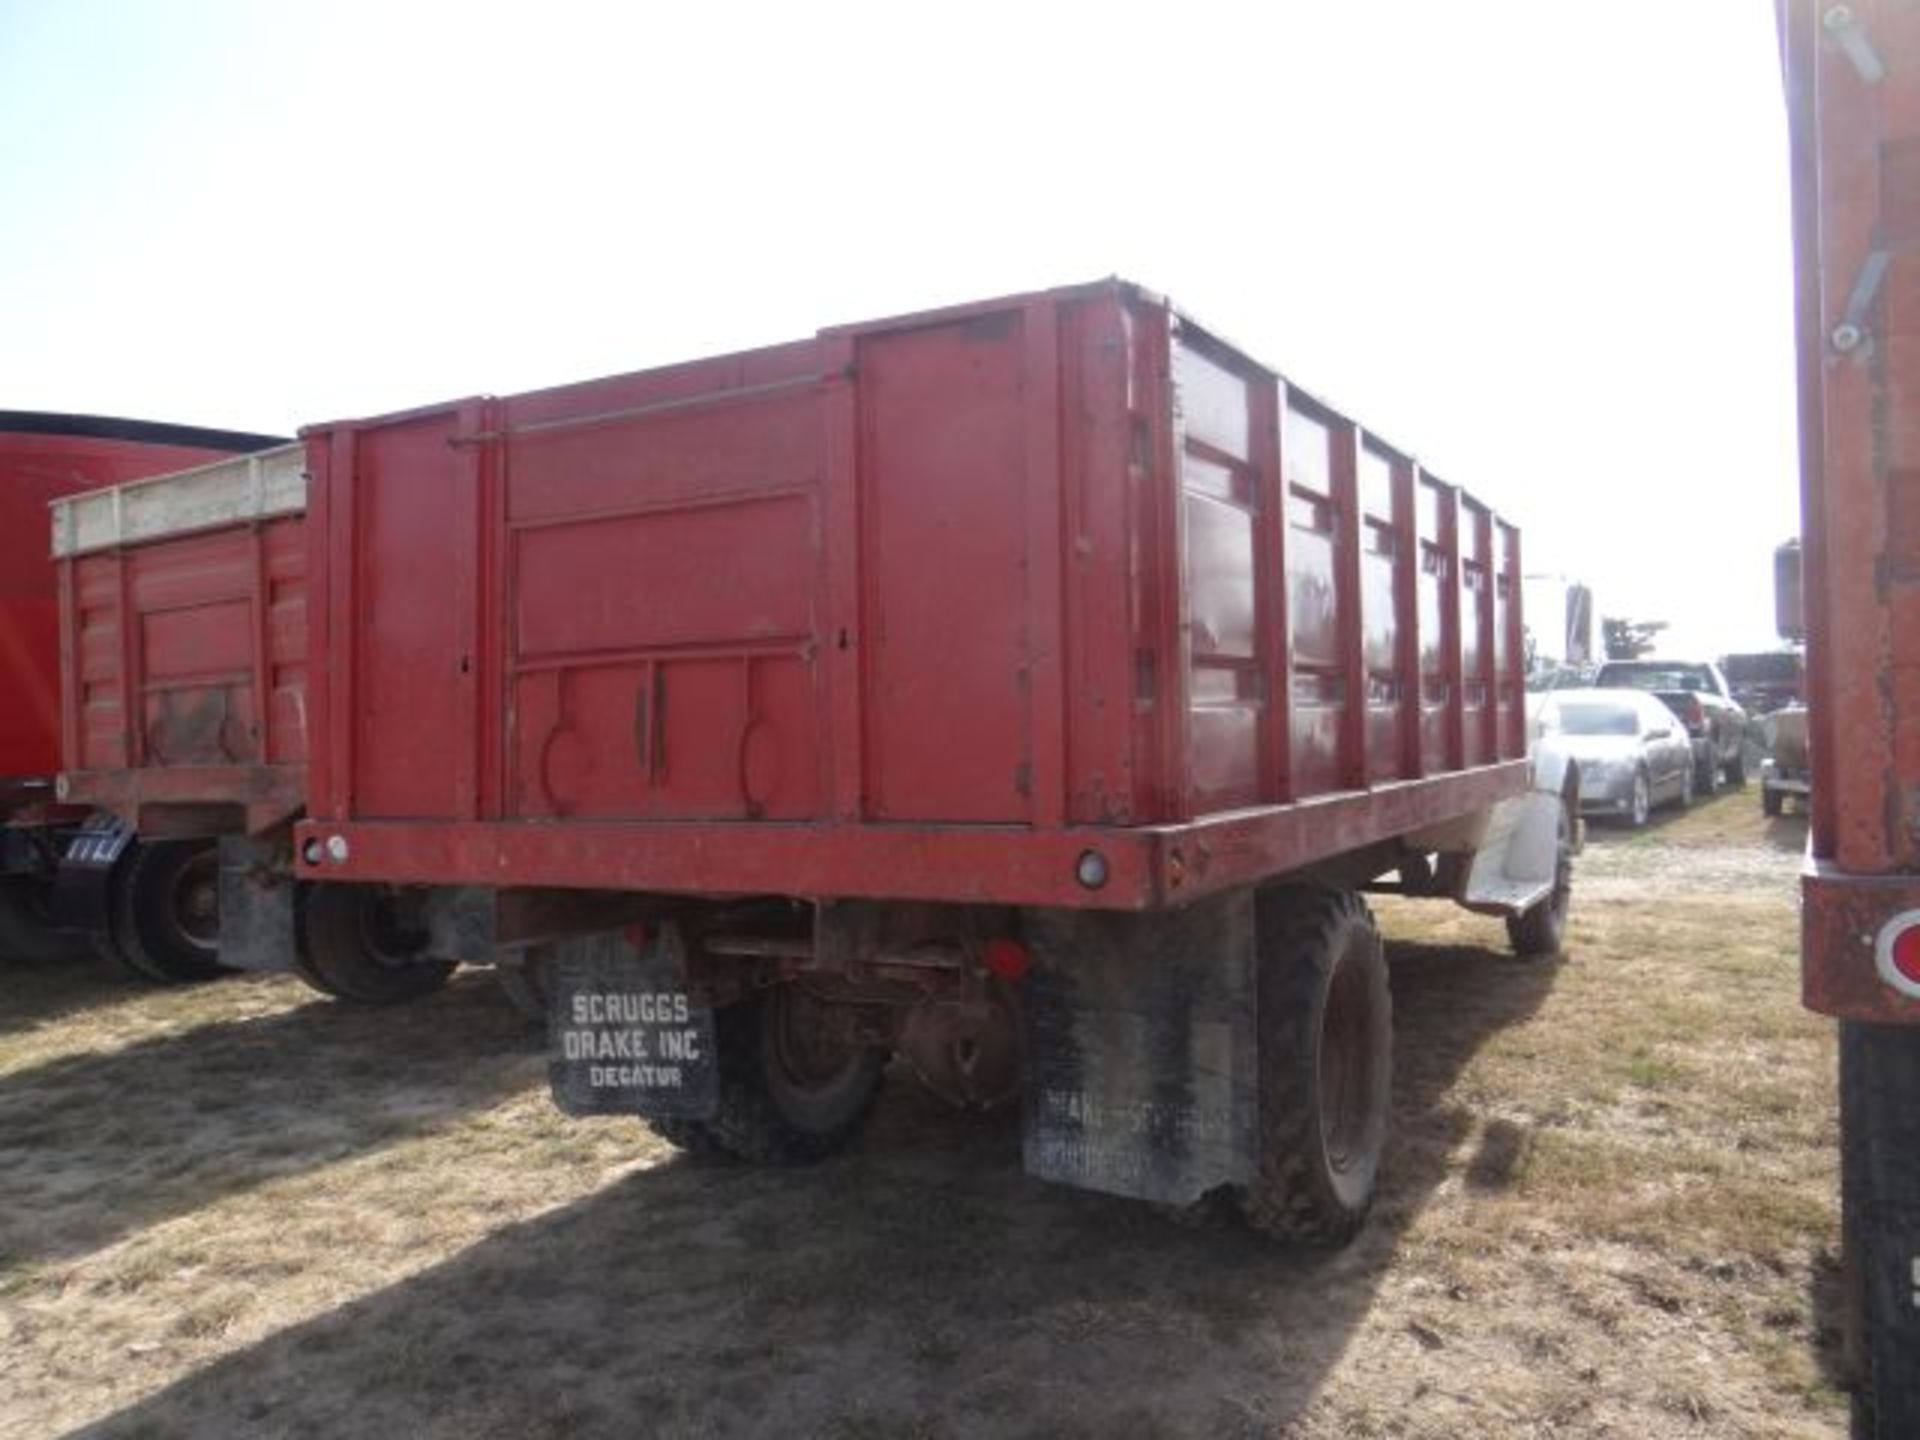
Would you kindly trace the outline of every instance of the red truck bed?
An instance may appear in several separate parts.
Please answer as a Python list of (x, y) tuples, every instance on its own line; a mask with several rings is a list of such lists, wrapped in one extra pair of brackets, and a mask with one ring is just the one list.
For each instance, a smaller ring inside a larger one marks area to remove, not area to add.
[(307, 737), (303, 452), (295, 445), (62, 501), (54, 507), (54, 548), (58, 565), (63, 676), (64, 799), (117, 812), (138, 830), (260, 830), (289, 818), (304, 802)]
[[(697, 892), (869, 896), (1137, 909), (1190, 898), (1481, 810), (1526, 787), (1518, 534), (1481, 504), (1145, 291), (1114, 281), (825, 331), (812, 340), (500, 400), (482, 399), (309, 430), (311, 634), (311, 800), (298, 851), (313, 878)], [(118, 756), (109, 724), (96, 753)]]
[(138, 421), (32, 412), (0, 412), (0, 502), (6, 507), (0, 529), (0, 676), (4, 676), (4, 703), (0, 703), (0, 782), (27, 778), (49, 785), (61, 762), (60, 684), (55, 565), (46, 552), (46, 505), (64, 495), (165, 472), (272, 443), (264, 437)]

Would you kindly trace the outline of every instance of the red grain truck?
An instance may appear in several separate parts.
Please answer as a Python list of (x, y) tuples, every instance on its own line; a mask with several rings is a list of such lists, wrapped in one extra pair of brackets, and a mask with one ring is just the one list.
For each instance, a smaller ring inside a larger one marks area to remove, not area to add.
[(891, 1053), (962, 1104), (1023, 1096), (1026, 1165), (1041, 1177), (1176, 1205), (1227, 1191), (1270, 1233), (1337, 1242), (1355, 1231), (1371, 1199), (1389, 1102), (1390, 1022), (1386, 967), (1362, 887), (1436, 896), (1508, 916), (1521, 949), (1555, 949), (1568, 898), (1574, 776), (1527, 760), (1517, 531), (1397, 449), (1145, 291), (1117, 280), (824, 331), (803, 342), (504, 399), (476, 399), (305, 431), (310, 471), (310, 793), (295, 863), (319, 891), (344, 882), (392, 887), (441, 955), (521, 957), (548, 987), (555, 1097), (572, 1112), (640, 1114), (677, 1139), (772, 1161), (824, 1155), (862, 1123)]
[[(257, 453), (63, 498), (52, 505), (52, 546), (58, 577), (63, 720), (60, 798), (97, 814), (62, 862), (60, 884), (92, 897), (82, 908), (132, 968), (159, 982), (206, 979), (228, 968), (291, 969), (325, 994), (379, 1004), (412, 998), (443, 983), (452, 966), (423, 961), (377, 891), (347, 885), (307, 898), (291, 876), (290, 826), (305, 808), (309, 726), (307, 482), (303, 447), (287, 444)], [(344, 926), (359, 939), (315, 954), (303, 941), (304, 928)]]
[(1782, 615), (1804, 614), (1812, 776), (1810, 849), (1803, 893), (1803, 989), (1807, 1006), (1839, 1020), (1845, 1306), (1858, 1436), (1920, 1435), (1920, 203), (1920, 8), (1887, 0), (1850, 4), (1789, 0), (1780, 9), (1792, 151), (1803, 508), (1801, 604), (1783, 598)]
[(133, 479), (280, 442), (251, 434), (106, 417), (0, 410), (0, 955), (45, 960), (67, 957), (84, 943), (52, 923), (53, 879), (60, 859), (86, 813), (57, 801), (54, 794), (61, 753), (58, 601), (54, 565), (47, 553), (45, 519), (48, 502), (79, 490)]

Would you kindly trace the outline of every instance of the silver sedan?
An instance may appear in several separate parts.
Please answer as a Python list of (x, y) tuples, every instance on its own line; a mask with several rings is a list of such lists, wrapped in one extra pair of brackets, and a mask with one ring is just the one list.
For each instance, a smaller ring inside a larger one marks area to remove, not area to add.
[(1662, 702), (1643, 692), (1618, 689), (1583, 689), (1551, 692), (1542, 702), (1538, 722), (1544, 731), (1555, 734), (1578, 766), (1582, 814), (1622, 818), (1635, 827), (1645, 825), (1652, 810), (1665, 802), (1688, 806), (1694, 797), (1694, 769), (1691, 742), (1684, 728)]

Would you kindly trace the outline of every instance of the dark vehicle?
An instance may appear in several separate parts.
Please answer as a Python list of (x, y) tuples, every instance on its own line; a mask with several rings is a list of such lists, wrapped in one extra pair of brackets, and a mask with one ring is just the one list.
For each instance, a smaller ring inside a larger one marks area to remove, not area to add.
[(1792, 704), (1805, 703), (1805, 667), (1803, 659), (1796, 651), (1779, 651), (1729, 654), (1722, 659), (1721, 668), (1735, 701), (1745, 709), (1750, 717), (1766, 715)]
[(1696, 790), (1692, 743), (1663, 703), (1649, 694), (1632, 690), (1581, 689), (1553, 692), (1541, 705), (1537, 719), (1543, 733), (1555, 735), (1563, 752), (1577, 765), (1580, 778), (1580, 809), (1583, 814), (1621, 818), (1635, 828), (1645, 825), (1652, 809), (1666, 802), (1689, 806)]
[(1570, 890), (1573, 770), (1527, 756), (1519, 532), (1469, 495), (1139, 287), (1111, 281), (831, 329), (799, 342), (549, 390), (308, 428), (308, 810), (293, 832), (296, 875), (323, 890), (358, 884), (414, 895), (435, 954), (527, 965), (548, 985), (552, 1089), (570, 1113), (648, 1116), (669, 1137), (767, 1163), (817, 1160), (857, 1134), (895, 1053), (935, 1092), (970, 1107), (1020, 1100), (1028, 1172), (1055, 1181), (1180, 1206), (1224, 1190), (1262, 1232), (1330, 1244), (1356, 1234), (1373, 1196), (1391, 1097), (1391, 996), (1365, 889), (1451, 901), (1504, 918), (1523, 953), (1556, 950)]
[(1920, 981), (1920, 533), (1915, 477), (1920, 475), (1920, 352), (1913, 343), (1920, 309), (1920, 249), (1914, 242), (1915, 159), (1920, 158), (1920, 7), (1888, 0), (1861, 0), (1845, 5), (1786, 0), (1780, 6), (1792, 163), (1802, 514), (1802, 584), (1782, 584), (1778, 602), (1783, 638), (1806, 638), (1812, 825), (1802, 904), (1802, 980), (1805, 1005), (1839, 1021), (1843, 1311), (1857, 1437), (1915, 1437), (1920, 1427)]
[(1634, 689), (1655, 694), (1683, 724), (1693, 745), (1696, 792), (1709, 795), (1716, 789), (1722, 776), (1736, 788), (1746, 783), (1747, 716), (1718, 667), (1710, 662), (1650, 660), (1610, 661), (1600, 667), (1592, 682), (1596, 688)]

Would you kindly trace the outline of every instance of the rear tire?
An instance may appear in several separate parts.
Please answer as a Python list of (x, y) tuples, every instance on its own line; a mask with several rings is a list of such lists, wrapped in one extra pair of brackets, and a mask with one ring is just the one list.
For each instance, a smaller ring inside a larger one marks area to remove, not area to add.
[(110, 952), (139, 975), (162, 984), (183, 984), (209, 980), (231, 972), (219, 962), (218, 860), (216, 843), (209, 840), (139, 841), (129, 849), (110, 885)]
[(311, 970), (315, 987), (344, 1000), (367, 1005), (391, 1005), (418, 999), (443, 987), (455, 968), (454, 963), (425, 957), (426, 934), (410, 928), (388, 892), (377, 886), (337, 883), (308, 886), (299, 935), (303, 978)]
[(1558, 954), (1563, 948), (1571, 898), (1573, 818), (1567, 803), (1559, 806), (1559, 817), (1554, 887), (1548, 898), (1517, 917), (1509, 917), (1506, 922), (1510, 943), (1516, 954), (1524, 958), (1543, 958)]
[(51, 916), (51, 884), (37, 875), (25, 874), (0, 879), (0, 958), (33, 965), (62, 963), (84, 958), (90, 949), (86, 938), (54, 927)]
[(1257, 1064), (1259, 1076), (1259, 1177), (1241, 1199), (1249, 1225), (1273, 1239), (1317, 1246), (1343, 1246), (1359, 1232), (1374, 1200), (1391, 1099), (1391, 1000), (1383, 948), (1370, 913), (1357, 894), (1309, 886), (1266, 889), (1258, 898)]
[(675, 1135), (687, 1122), (653, 1122), (662, 1135), (691, 1150), (707, 1140), (741, 1159), (761, 1164), (791, 1165), (816, 1162), (846, 1146), (865, 1124), (880, 1089), (886, 1053), (876, 1048), (836, 1049), (822, 1044), (820, 1035), (807, 1025), (805, 997), (793, 985), (775, 985), (750, 999), (719, 1010), (714, 1018), (722, 1094), (714, 1117)]
[(1763, 786), (1761, 801), (1763, 813), (1767, 818), (1780, 818), (1784, 812), (1785, 792)]
[(1682, 768), (1678, 807), (1683, 812), (1691, 809), (1696, 795), (1697, 787), (1697, 777), (1695, 767), (1689, 765)]
[(1920, 1028), (1840, 1022), (1840, 1094), (1842, 1149), (1842, 1219), (1843, 1329), (1853, 1382), (1853, 1435), (1859, 1440), (1920, 1436), (1920, 1369), (1912, 1361), (1920, 1351), (1920, 1309), (1915, 1308), (1916, 1264), (1920, 1264), (1920, 1114), (1912, 1100), (1920, 1091)]
[(1726, 778), (1730, 786), (1736, 789), (1744, 788), (1747, 782), (1744, 744), (1736, 753), (1733, 759), (1727, 763), (1725, 770)]

